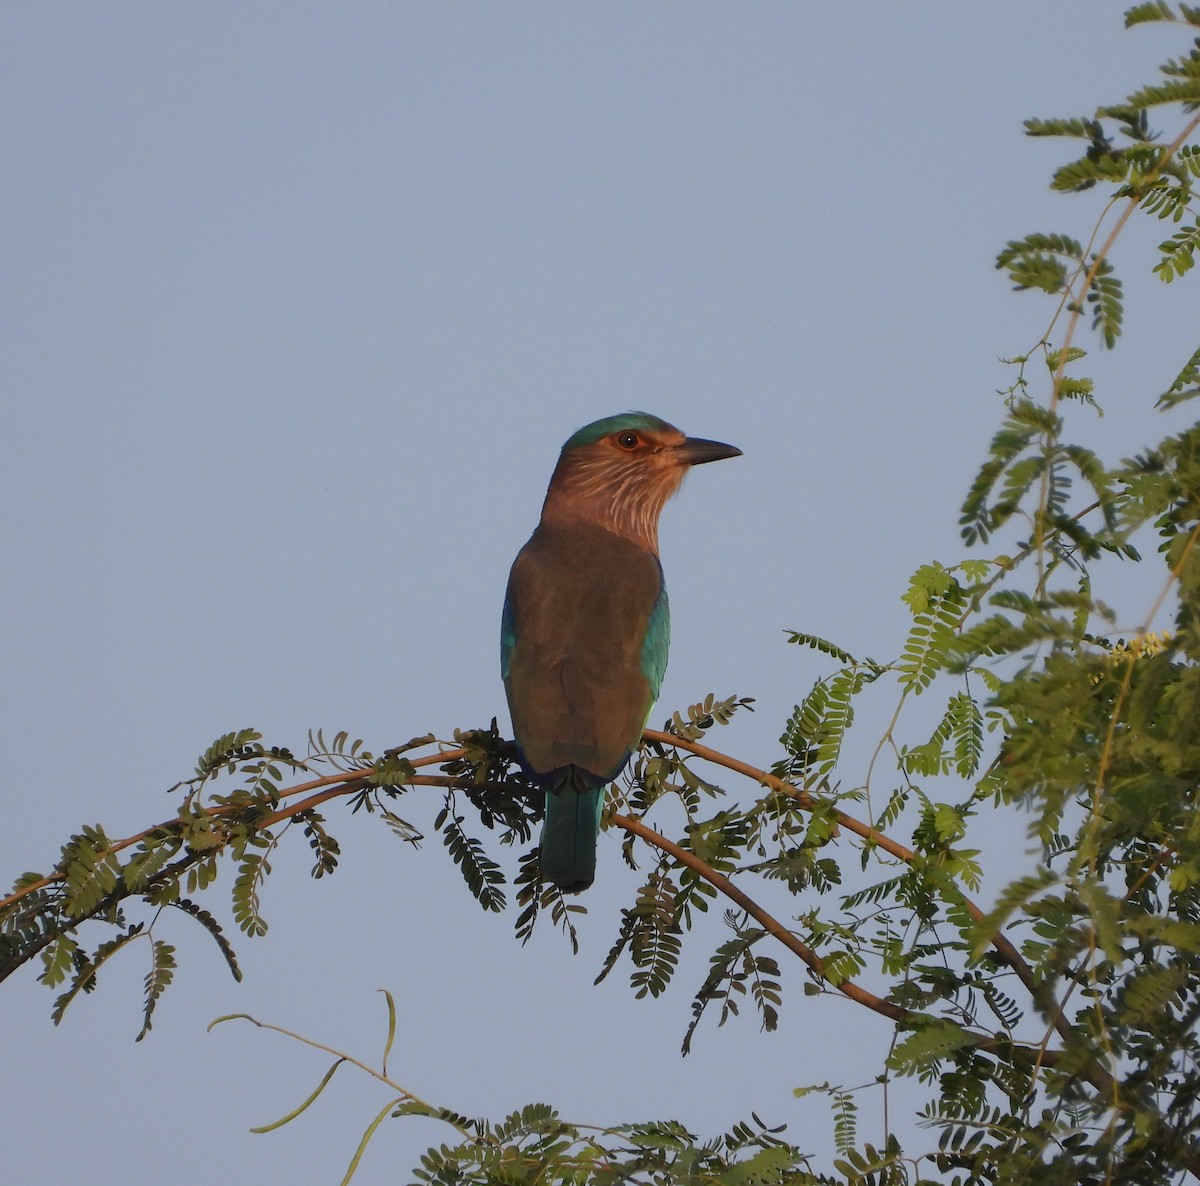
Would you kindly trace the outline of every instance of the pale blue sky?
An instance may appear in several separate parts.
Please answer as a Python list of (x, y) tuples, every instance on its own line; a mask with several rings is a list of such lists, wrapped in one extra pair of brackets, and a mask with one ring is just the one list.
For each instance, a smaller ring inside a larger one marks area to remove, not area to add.
[[(10, 5), (0, 17), (3, 475), (2, 875), (49, 867), (68, 832), (87, 821), (123, 835), (171, 813), (165, 793), (218, 733), (247, 724), (299, 750), (309, 727), (348, 728), (375, 747), (506, 716), (497, 665), (499, 607), (510, 560), (533, 527), (559, 444), (585, 421), (635, 407), (743, 448), (745, 457), (695, 473), (662, 524), (675, 634), (658, 718), (709, 691), (757, 696), (759, 712), (712, 738), (748, 761), (771, 763), (784, 718), (824, 666), (783, 642), (785, 628), (809, 630), (883, 659), (897, 651), (906, 616), (898, 597), (917, 563), (958, 558), (956, 507), (1000, 417), (1001, 357), (1033, 345), (1048, 309), (1036, 296), (1011, 296), (991, 261), (1006, 239), (1041, 229), (1087, 236), (1089, 204), (1045, 189), (1064, 147), (1023, 138), (1023, 117), (1083, 114), (1135, 87), (1179, 44), (1166, 29), (1122, 33), (1119, 2), (892, 4)], [(476, 1114), (548, 1099), (574, 1120), (602, 1123), (672, 1114), (712, 1134), (755, 1109), (806, 1148), (829, 1148), (823, 1107), (791, 1099), (796, 1084), (872, 1078), (891, 1035), (883, 1022), (844, 1003), (806, 999), (792, 964), (780, 1033), (760, 1036), (753, 1018), (701, 1033), (686, 1063), (676, 1054), (708, 953), (722, 938), (717, 917), (665, 1000), (634, 1003), (620, 974), (590, 987), (636, 884), (607, 836), (577, 960), (549, 928), (524, 950), (511, 940), (512, 919), (482, 915), (434, 838), (415, 856), (370, 821), (333, 816), (345, 867), (314, 884), (302, 842), (280, 858), (265, 900), (271, 935), (240, 947), (247, 980), (236, 986), (198, 927), (173, 926), (183, 964), (149, 1039), (135, 1047), (144, 959), (122, 959), (57, 1030), (31, 970), (3, 985), (0, 1135), (11, 1180), (65, 1181), (85, 1163), (97, 1184), (147, 1180), (126, 1167), (152, 1156), (175, 1184), (336, 1181), (381, 1095), (345, 1071), (321, 1107), (281, 1134), (247, 1134), (300, 1101), (324, 1063), (260, 1032), (203, 1029), (218, 1014), (245, 1010), (373, 1059), (383, 1036), (382, 985), (403, 1011), (392, 1073), (424, 1097)], [(1080, 434), (1114, 459), (1166, 434), (1145, 410), (1194, 347), (1194, 304), (1147, 279), (1152, 226), (1121, 245), (1132, 308), (1123, 349), (1097, 364), (1105, 420), (1082, 414)], [(392, 1183), (442, 1131), (392, 1123), (379, 1133), (356, 1181)], [(1129, 585), (1130, 619), (1149, 599)]]

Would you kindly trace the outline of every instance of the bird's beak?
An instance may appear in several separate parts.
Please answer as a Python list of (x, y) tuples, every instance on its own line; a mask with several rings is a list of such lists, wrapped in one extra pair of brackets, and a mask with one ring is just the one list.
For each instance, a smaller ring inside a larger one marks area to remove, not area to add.
[(697, 465), (742, 455), (742, 451), (737, 447), (721, 442), (700, 438), (688, 437), (673, 451), (681, 464), (691, 466)]

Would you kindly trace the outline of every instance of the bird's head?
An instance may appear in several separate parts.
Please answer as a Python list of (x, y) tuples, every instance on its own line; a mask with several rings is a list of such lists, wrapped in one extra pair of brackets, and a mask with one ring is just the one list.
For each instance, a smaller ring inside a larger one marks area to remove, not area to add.
[(600, 419), (578, 430), (565, 442), (549, 487), (543, 512), (543, 522), (580, 519), (599, 524), (657, 553), (657, 526), (660, 512), (691, 466), (742, 454), (736, 447), (716, 441), (688, 437), (669, 423), (647, 413), (631, 412)]

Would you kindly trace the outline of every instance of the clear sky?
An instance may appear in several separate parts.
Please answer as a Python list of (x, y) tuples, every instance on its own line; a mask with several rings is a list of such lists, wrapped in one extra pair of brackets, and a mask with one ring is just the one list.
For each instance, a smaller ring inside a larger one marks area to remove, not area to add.
[[(743, 448), (745, 457), (696, 472), (665, 516), (661, 535), (675, 630), (658, 719), (709, 692), (756, 696), (759, 710), (711, 739), (746, 760), (769, 765), (786, 715), (824, 668), (816, 654), (785, 646), (784, 628), (809, 630), (881, 659), (897, 653), (906, 619), (899, 595), (919, 562), (958, 559), (956, 508), (999, 420), (1007, 357), (1036, 342), (1049, 306), (1009, 290), (991, 263), (1006, 239), (1041, 229), (1087, 237), (1091, 205), (1045, 189), (1064, 147), (1023, 138), (1023, 117), (1083, 114), (1134, 89), (1180, 44), (1166, 29), (1121, 30), (1122, 2), (917, 3), (9, 5), (0, 18), (2, 528), (0, 734), (4, 757), (0, 874), (48, 868), (70, 830), (96, 820), (120, 836), (169, 815), (168, 788), (218, 733), (249, 724), (301, 751), (307, 728), (348, 729), (378, 750), (416, 734), (507, 720), (498, 670), (498, 616), (509, 562), (532, 528), (559, 445), (581, 423), (634, 407)], [(719, 912), (665, 999), (634, 1003), (621, 973), (590, 986), (636, 884), (606, 836), (577, 959), (549, 928), (521, 949), (506, 917), (482, 914), (434, 838), (415, 855), (370, 820), (333, 814), (345, 867), (314, 884), (302, 842), (280, 857), (264, 901), (271, 935), (239, 945), (247, 979), (235, 985), (205, 934), (182, 918), (163, 935), (181, 946), (181, 968), (148, 1040), (135, 1045), (145, 959), (129, 953), (56, 1029), (32, 968), (5, 984), (0, 1023), (0, 1143), (9, 1180), (140, 1182), (126, 1167), (150, 1156), (173, 1183), (336, 1182), (382, 1095), (344, 1071), (320, 1107), (280, 1134), (248, 1135), (303, 1099), (325, 1062), (265, 1032), (204, 1028), (216, 1015), (244, 1010), (374, 1060), (383, 1039), (382, 986), (402, 1010), (392, 1073), (421, 1096), (478, 1115), (547, 1099), (573, 1120), (601, 1123), (675, 1115), (711, 1135), (754, 1109), (806, 1148), (829, 1148), (823, 1105), (792, 1099), (795, 1085), (872, 1078), (888, 1046), (888, 1026), (848, 1003), (805, 998), (791, 964), (780, 1033), (762, 1036), (753, 1017), (702, 1032), (686, 1062), (677, 1051), (709, 951), (722, 940)], [(1096, 366), (1106, 418), (1080, 413), (1080, 434), (1114, 460), (1166, 434), (1146, 409), (1196, 344), (1186, 299), (1159, 291), (1134, 247), (1165, 237), (1153, 226), (1121, 245), (1131, 310), (1123, 348)], [(439, 1129), (391, 1123), (380, 1132), (356, 1179), (364, 1186), (396, 1181)], [(429, 824), (438, 800), (412, 792), (411, 817)], [(1130, 621), (1148, 599), (1131, 586)]]

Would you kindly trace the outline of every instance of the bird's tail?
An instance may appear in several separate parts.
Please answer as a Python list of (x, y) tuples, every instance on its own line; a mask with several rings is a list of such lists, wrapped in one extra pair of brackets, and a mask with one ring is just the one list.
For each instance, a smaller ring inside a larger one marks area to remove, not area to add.
[(540, 865), (542, 878), (569, 894), (586, 890), (594, 881), (596, 866), (596, 848), (606, 786), (579, 786), (569, 778), (556, 789), (547, 789), (545, 815), (540, 844)]

